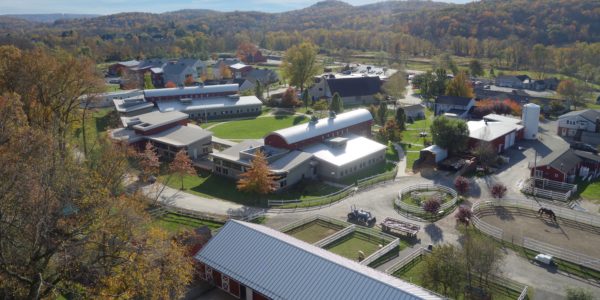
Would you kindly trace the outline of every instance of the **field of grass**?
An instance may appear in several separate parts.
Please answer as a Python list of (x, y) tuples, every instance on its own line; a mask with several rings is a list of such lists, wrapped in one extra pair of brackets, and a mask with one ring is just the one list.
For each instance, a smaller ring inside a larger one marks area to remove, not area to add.
[(295, 228), (285, 233), (311, 244), (321, 240), (326, 237), (344, 228), (338, 225), (329, 223), (321, 220), (316, 220), (303, 225), (301, 227)]
[(293, 126), (299, 124), (308, 122), (308, 118), (304, 116), (292, 116), (284, 115), (282, 116), (266, 117), (244, 120), (228, 122), (217, 125), (210, 129), (213, 132), (214, 136), (227, 139), (258, 139), (273, 131)]
[[(418, 260), (411, 264), (406, 268), (402, 269), (393, 274), (393, 276), (400, 278), (417, 285), (423, 286), (422, 274), (425, 272), (425, 265), (421, 259), (416, 259)], [(521, 291), (516, 291), (503, 286), (498, 284), (490, 284), (489, 291), (491, 292), (490, 299), (499, 299), (503, 300), (516, 299), (519, 297)], [(460, 295), (457, 299), (465, 299), (464, 295)], [(435, 292), (441, 293), (441, 291), (437, 291)], [(462, 286), (466, 286), (466, 283)]]
[[(426, 140), (431, 141), (431, 135), (430, 126), (432, 123), (434, 117), (432, 111), (428, 109), (425, 109), (426, 118), (422, 120), (418, 120), (406, 126), (407, 130), (402, 132), (402, 145), (406, 155), (407, 163), (407, 170), (412, 170), (414, 165), (415, 161), (419, 159), (419, 151), (424, 148), (424, 141)], [(427, 136), (424, 138), (420, 136), (420, 132), (426, 132)]]
[[(285, 191), (279, 193), (259, 196), (238, 191), (234, 180), (215, 175), (202, 173), (197, 176), (192, 176), (188, 175), (183, 177), (183, 191), (203, 197), (208, 198), (216, 198), (244, 204), (266, 206), (268, 200), (288, 200), (295, 199), (308, 200), (333, 193), (340, 189), (319, 182), (301, 183)], [(174, 176), (170, 178), (166, 174), (159, 177), (162, 182), (173, 188), (181, 189), (181, 181), (178, 177)]]
[(358, 250), (362, 251), (365, 255), (367, 257), (379, 249), (379, 239), (373, 239), (369, 240), (367, 235), (360, 233), (354, 232), (339, 239), (333, 243), (324, 247), (329, 251), (353, 260), (358, 260)]
[[(88, 110), (90, 117), (86, 117), (87, 120), (85, 124), (86, 132), (86, 143), (89, 150), (97, 146), (98, 140), (106, 135), (106, 132), (109, 128), (118, 126), (118, 119), (113, 108), (103, 108), (99, 109)], [(74, 132), (75, 143), (82, 148), (83, 146), (83, 130), (80, 125)]]
[(192, 230), (202, 226), (208, 226), (212, 230), (218, 229), (224, 224), (216, 222), (203, 220), (172, 213), (168, 213), (156, 219), (155, 224), (164, 229), (170, 232), (175, 233), (185, 230)]
[(579, 190), (581, 191), (580, 196), (585, 199), (588, 200), (592, 201), (596, 203), (600, 202), (600, 181), (596, 181), (592, 182), (582, 182), (578, 184)]

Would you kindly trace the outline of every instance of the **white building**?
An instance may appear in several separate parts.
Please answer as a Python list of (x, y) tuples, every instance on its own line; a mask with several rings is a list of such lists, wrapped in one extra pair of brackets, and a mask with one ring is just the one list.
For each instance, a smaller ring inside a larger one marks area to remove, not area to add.
[(600, 131), (600, 111), (591, 109), (586, 109), (588, 110), (574, 111), (570, 112), (560, 116), (558, 120), (558, 135), (565, 137), (574, 137), (578, 134), (580, 134), (583, 132), (590, 132), (595, 133)]

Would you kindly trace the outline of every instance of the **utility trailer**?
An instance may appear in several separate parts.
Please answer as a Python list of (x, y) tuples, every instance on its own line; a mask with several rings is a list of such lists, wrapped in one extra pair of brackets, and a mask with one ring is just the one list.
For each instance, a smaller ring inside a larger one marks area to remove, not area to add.
[(382, 231), (389, 234), (400, 235), (404, 235), (411, 238), (416, 238), (417, 234), (420, 229), (419, 225), (404, 221), (388, 217), (383, 220), (380, 224)]

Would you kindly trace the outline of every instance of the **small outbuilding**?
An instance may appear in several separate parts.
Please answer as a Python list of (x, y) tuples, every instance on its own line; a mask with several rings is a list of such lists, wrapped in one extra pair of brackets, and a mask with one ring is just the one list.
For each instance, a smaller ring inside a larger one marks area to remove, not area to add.
[(440, 147), (436, 145), (432, 145), (425, 148), (420, 151), (420, 156), (419, 160), (421, 163), (432, 164), (436, 164), (442, 161), (448, 157), (448, 154), (447, 150)]

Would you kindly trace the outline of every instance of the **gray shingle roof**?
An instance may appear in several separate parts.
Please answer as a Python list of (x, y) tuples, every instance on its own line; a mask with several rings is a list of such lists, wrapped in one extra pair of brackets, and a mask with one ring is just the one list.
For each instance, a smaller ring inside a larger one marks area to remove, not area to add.
[(456, 105), (463, 106), (468, 106), (468, 105), (472, 99), (470, 98), (465, 97), (451, 96), (441, 95), (436, 98), (435, 103), (438, 104)]
[(550, 166), (558, 170), (562, 171), (566, 173), (575, 167), (581, 162), (581, 158), (576, 154), (574, 150), (567, 148), (568, 149), (557, 150), (548, 155), (543, 158), (537, 163), (537, 167), (544, 166)]
[(596, 122), (596, 120), (600, 118), (600, 111), (591, 109), (585, 109), (587, 110), (573, 111), (569, 112), (558, 117), (561, 118), (575, 116), (580, 116), (592, 122)]
[(260, 225), (231, 220), (195, 255), (196, 259), (219, 271), (246, 286), (272, 299), (326, 299), (331, 300), (344, 299), (385, 299), (389, 300), (400, 299), (441, 299), (440, 297), (424, 289), (350, 260), (277, 231)]
[(341, 97), (364, 96), (373, 95), (380, 92), (382, 83), (379, 77), (375, 76), (366, 76), (364, 77), (354, 77), (336, 78), (326, 79), (330, 90), (332, 95), (337, 92)]

